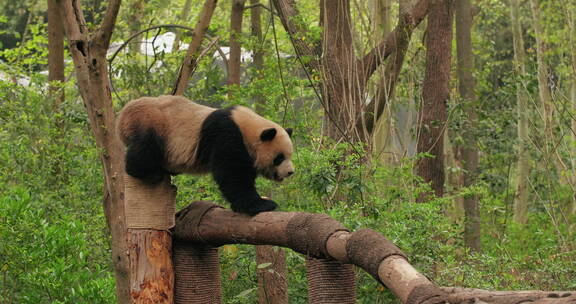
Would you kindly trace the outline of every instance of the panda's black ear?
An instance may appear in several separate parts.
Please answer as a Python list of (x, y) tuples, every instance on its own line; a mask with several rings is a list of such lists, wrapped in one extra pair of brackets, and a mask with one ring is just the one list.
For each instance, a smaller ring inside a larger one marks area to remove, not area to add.
[(275, 128), (271, 128), (263, 131), (260, 136), (261, 141), (269, 141), (273, 140), (276, 135), (277, 132)]
[(285, 128), (286, 131), (291, 138), (293, 131), (293, 129), (291, 128)]

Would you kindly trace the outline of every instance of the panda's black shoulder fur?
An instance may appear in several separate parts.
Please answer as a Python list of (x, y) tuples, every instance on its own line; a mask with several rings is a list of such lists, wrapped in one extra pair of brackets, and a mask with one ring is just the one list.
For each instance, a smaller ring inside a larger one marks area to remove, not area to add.
[(197, 157), (197, 161), (204, 166), (208, 166), (212, 170), (213, 165), (211, 161), (214, 156), (214, 153), (223, 148), (230, 149), (221, 155), (226, 159), (218, 159), (218, 162), (233, 160), (236, 162), (246, 163), (253, 167), (253, 161), (248, 152), (244, 144), (242, 134), (239, 128), (232, 118), (232, 113), (235, 107), (228, 107), (230, 108), (218, 109), (207, 116), (201, 127), (200, 137), (198, 145)]
[(270, 200), (262, 199), (255, 189), (255, 181), (257, 172), (254, 166), (254, 160), (250, 155), (244, 143), (243, 136), (239, 127), (231, 116), (235, 107), (213, 111), (203, 122), (200, 134), (200, 140), (198, 145), (197, 158), (201, 165), (209, 168), (223, 195), (231, 204), (232, 209), (237, 212), (241, 212), (249, 214), (256, 214), (263, 211), (270, 211), (275, 209), (277, 204)]

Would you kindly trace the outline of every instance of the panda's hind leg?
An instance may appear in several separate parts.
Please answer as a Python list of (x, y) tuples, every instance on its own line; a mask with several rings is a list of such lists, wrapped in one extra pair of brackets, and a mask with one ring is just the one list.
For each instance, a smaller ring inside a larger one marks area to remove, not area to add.
[(150, 183), (157, 183), (163, 180), (164, 176), (168, 173), (163, 169), (163, 165), (165, 152), (165, 142), (156, 132), (153, 128), (149, 128), (149, 129), (133, 133), (128, 139), (128, 143), (125, 160), (125, 170), (129, 175)]

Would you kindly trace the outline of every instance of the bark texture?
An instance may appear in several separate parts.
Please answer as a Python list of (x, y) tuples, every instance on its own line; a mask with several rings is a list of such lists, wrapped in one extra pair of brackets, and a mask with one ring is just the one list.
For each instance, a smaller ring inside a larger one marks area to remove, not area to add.
[(267, 245), (256, 246), (256, 256), (258, 287), (258, 304), (265, 304), (272, 303), (277, 304), (288, 304), (288, 283), (286, 273), (286, 258), (284, 249)]
[[(456, 1), (456, 32), (457, 54), (457, 71), (459, 83), (459, 92), (462, 104), (466, 114), (467, 118), (462, 136), (464, 139), (464, 147), (462, 147), (462, 153), (464, 173), (464, 180), (463, 185), (466, 187), (472, 186), (476, 179), (478, 167), (478, 150), (475, 131), (477, 127), (477, 115), (475, 109), (476, 94), (475, 93), (475, 80), (473, 76), (474, 66), (471, 33), (473, 19), (471, 1), (469, 0)], [(474, 251), (479, 252), (481, 248), (480, 237), (480, 214), (478, 202), (478, 196), (474, 194), (464, 197), (464, 204), (465, 218), (464, 241), (466, 246)]]
[[(51, 84), (55, 81), (62, 83), (65, 81), (64, 66), (64, 29), (62, 21), (62, 17), (56, 0), (47, 0), (48, 14), (48, 79)], [(63, 88), (59, 86), (50, 85), (49, 90), (50, 94), (54, 99), (55, 103), (54, 104), (56, 110), (61, 102), (63, 102), (65, 97)]]
[(218, 0), (206, 0), (199, 18), (192, 35), (192, 40), (189, 45), (187, 52), (175, 83), (172, 95), (183, 95), (188, 85), (189, 79), (197, 65), (197, 60), (200, 53), (200, 46), (208, 28)]
[(228, 64), (228, 85), (240, 85), (241, 57), (241, 45), (240, 40), (242, 33), (242, 24), (245, 4), (245, 0), (233, 0), (230, 18), (230, 37), (229, 44), (230, 48)]
[[(446, 103), (449, 97), (450, 66), (451, 62), (452, 30), (453, 6), (452, 0), (435, 0), (430, 3), (426, 40), (426, 66), (422, 92), (422, 104), (420, 108), (420, 117), (417, 153), (428, 153), (433, 157), (426, 157), (419, 160), (417, 166), (417, 173), (426, 183), (430, 183), (434, 194), (439, 197), (443, 196), (445, 175), (444, 171), (443, 138), (446, 125)], [(420, 196), (419, 201), (425, 201), (431, 193), (427, 193)]]
[(147, 229), (129, 229), (127, 238), (128, 242), (130, 265), (131, 289), (131, 295), (132, 303), (165, 303), (169, 304), (174, 303), (174, 274), (172, 264), (172, 239), (169, 231), (163, 231)]
[(518, 0), (511, 0), (510, 3), (511, 22), (514, 45), (514, 63), (517, 80), (517, 86), (516, 90), (517, 100), (518, 126), (518, 150), (517, 173), (517, 183), (514, 204), (514, 210), (513, 219), (516, 223), (523, 224), (527, 222), (528, 196), (527, 181), (529, 173), (529, 161), (527, 147), (529, 139), (528, 136), (528, 115), (529, 111), (528, 102), (528, 98), (524, 78), (526, 74), (524, 41), (522, 35), (522, 31), (519, 19), (519, 4)]
[(117, 296), (120, 303), (130, 303), (128, 263), (124, 209), (124, 186), (123, 182), (124, 162), (124, 155), (123, 146), (115, 134), (115, 116), (112, 106), (112, 102), (106, 58), (106, 54), (120, 5), (120, 0), (110, 0), (99, 28), (94, 33), (89, 33), (79, 0), (63, 0), (59, 2), (62, 13), (70, 50), (74, 63), (75, 72), (80, 93), (86, 107), (91, 128), (96, 140), (97, 145), (101, 152), (100, 157), (103, 167), (105, 192), (103, 202), (107, 222), (112, 238), (112, 257), (115, 271)]
[[(253, 40), (253, 49), (252, 47), (254, 70), (253, 79), (257, 80), (263, 78), (264, 68), (264, 53), (263, 38), (261, 22), (261, 8), (259, 0), (250, 0), (251, 12), (251, 33)], [(266, 99), (261, 93), (257, 93), (255, 97), (255, 106), (256, 112), (261, 114), (265, 109)]]

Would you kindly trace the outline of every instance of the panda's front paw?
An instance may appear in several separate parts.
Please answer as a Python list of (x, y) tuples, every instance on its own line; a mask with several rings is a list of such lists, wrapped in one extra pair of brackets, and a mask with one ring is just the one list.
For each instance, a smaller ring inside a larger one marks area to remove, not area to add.
[(238, 201), (232, 204), (231, 207), (233, 211), (246, 214), (253, 216), (261, 212), (272, 211), (276, 209), (278, 205), (274, 201), (267, 199), (258, 198), (253, 200), (247, 201)]

